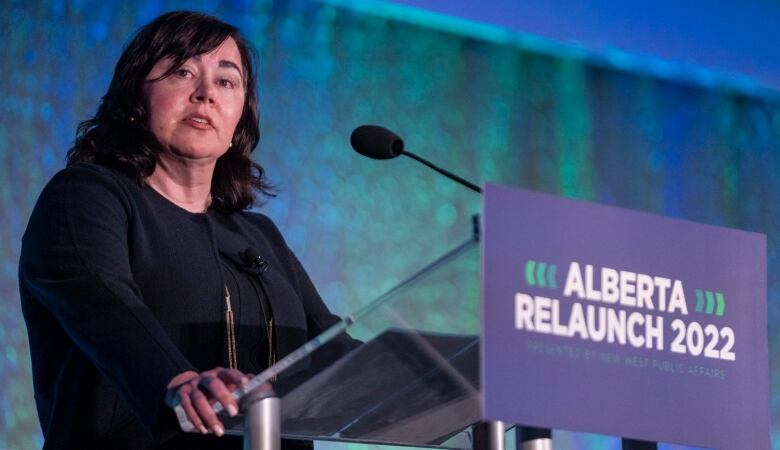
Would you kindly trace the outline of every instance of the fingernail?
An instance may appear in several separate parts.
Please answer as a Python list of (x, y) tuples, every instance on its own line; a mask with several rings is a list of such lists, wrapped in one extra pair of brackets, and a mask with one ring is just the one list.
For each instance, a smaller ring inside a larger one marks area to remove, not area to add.
[(204, 425), (200, 425), (200, 427), (199, 429), (202, 434), (208, 434), (208, 430)]
[(235, 405), (229, 404), (226, 409), (230, 416), (233, 417), (237, 415), (239, 413)]
[(224, 435), (224, 430), (222, 426), (218, 424), (217, 424), (213, 426), (212, 429), (214, 433), (215, 434), (220, 437)]
[(244, 384), (248, 383), (251, 380), (247, 377), (243, 377), (242, 379), (241, 377), (241, 383)]

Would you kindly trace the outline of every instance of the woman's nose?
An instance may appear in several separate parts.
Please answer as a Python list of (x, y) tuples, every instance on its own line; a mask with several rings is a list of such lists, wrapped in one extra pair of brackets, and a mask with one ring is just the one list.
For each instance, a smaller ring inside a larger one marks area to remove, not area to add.
[(204, 79), (200, 79), (197, 84), (191, 96), (191, 101), (195, 102), (199, 102), (214, 103), (214, 87), (208, 82)]

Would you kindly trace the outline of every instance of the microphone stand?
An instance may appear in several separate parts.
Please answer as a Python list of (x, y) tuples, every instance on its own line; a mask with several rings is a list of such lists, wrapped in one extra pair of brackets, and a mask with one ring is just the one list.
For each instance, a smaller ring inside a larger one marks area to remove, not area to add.
[(423, 164), (445, 176), (461, 184), (478, 193), (482, 194), (482, 189), (478, 186), (446, 170), (441, 168), (426, 160), (412, 153), (405, 150), (401, 150), (399, 154), (407, 156)]

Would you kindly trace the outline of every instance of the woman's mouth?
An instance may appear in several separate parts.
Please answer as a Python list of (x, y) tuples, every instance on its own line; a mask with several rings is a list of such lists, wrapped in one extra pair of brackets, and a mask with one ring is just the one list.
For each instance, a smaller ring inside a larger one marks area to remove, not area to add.
[(205, 117), (199, 116), (190, 116), (184, 121), (189, 125), (195, 128), (200, 129), (208, 129), (213, 128), (209, 119)]

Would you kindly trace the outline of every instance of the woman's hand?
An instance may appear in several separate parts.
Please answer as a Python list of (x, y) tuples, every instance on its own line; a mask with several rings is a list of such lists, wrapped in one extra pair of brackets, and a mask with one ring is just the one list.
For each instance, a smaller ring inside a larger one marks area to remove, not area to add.
[(221, 404), (231, 417), (238, 414), (238, 405), (236, 399), (231, 395), (231, 391), (249, 381), (249, 376), (235, 369), (218, 367), (199, 374), (193, 371), (184, 372), (176, 376), (169, 382), (166, 403), (172, 407), (179, 405), (183, 408), (189, 421), (203, 434), (212, 433), (221, 437), (224, 433), (224, 426), (218, 418), (210, 403), (214, 398)]

